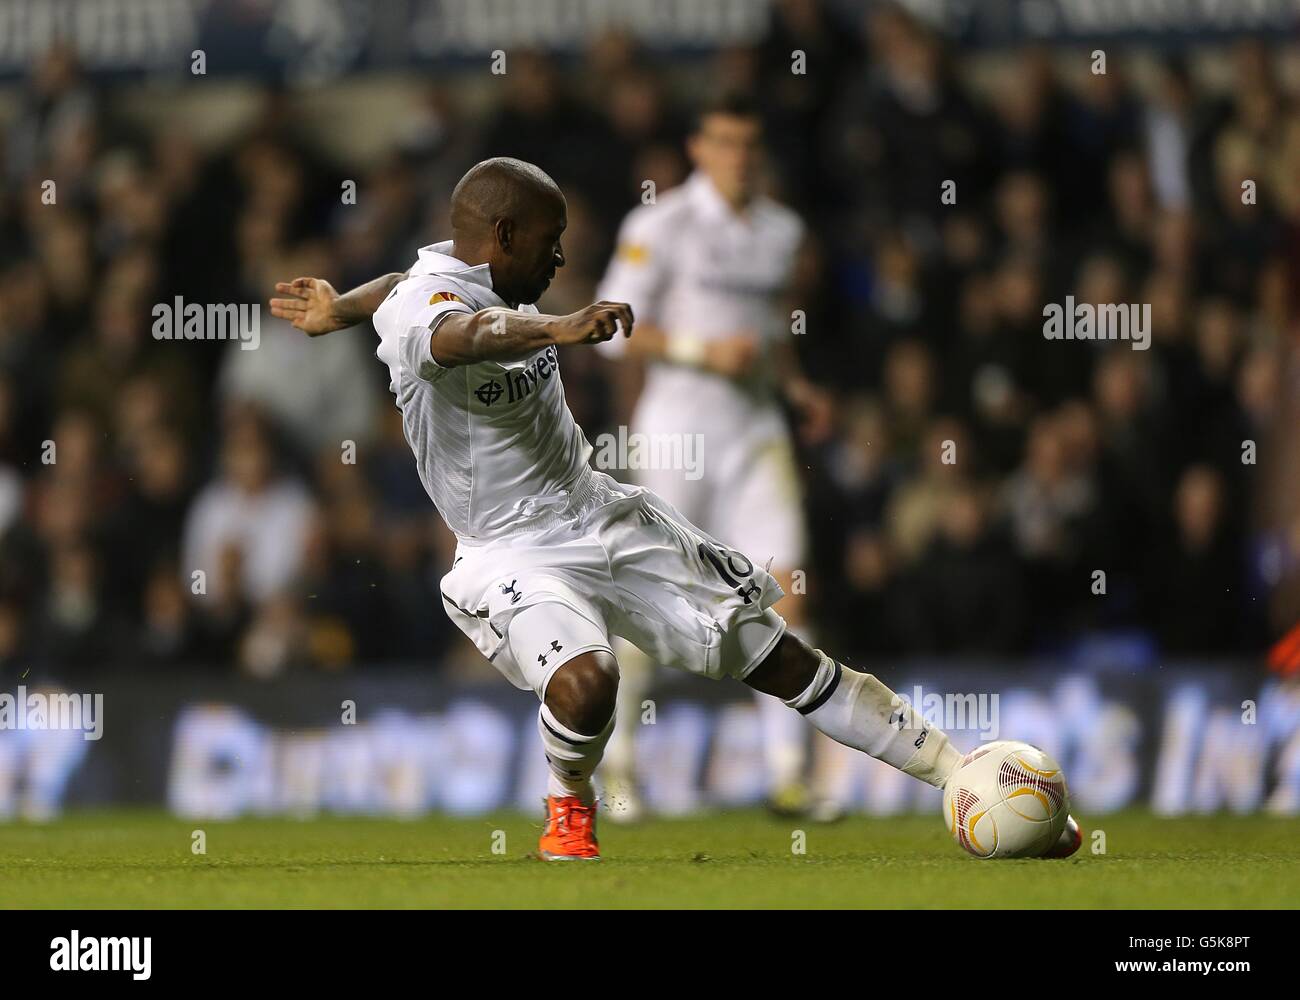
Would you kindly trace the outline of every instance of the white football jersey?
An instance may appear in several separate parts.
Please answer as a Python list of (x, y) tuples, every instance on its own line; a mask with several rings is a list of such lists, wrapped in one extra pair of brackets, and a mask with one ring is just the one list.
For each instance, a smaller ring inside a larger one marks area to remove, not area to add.
[[(521, 360), (443, 367), (433, 360), (429, 346), (441, 320), (452, 313), (470, 314), (489, 307), (509, 308), (493, 290), (489, 265), (472, 266), (450, 255), (451, 241), (422, 248), (408, 278), (399, 283), (372, 317), (381, 341), (375, 355), (390, 369), (390, 388), (402, 413), (405, 436), (413, 451), (423, 485), (449, 527), (464, 543), (480, 542), (541, 525), (574, 494), (574, 488), (592, 475), (588, 462), (592, 450), (567, 407), (559, 373), (558, 351), (550, 345)], [(518, 311), (536, 314), (535, 305), (522, 305)]]
[[(652, 324), (670, 334), (709, 340), (754, 330), (766, 348), (791, 335), (791, 317), (783, 311), (781, 299), (791, 280), (805, 226), (793, 211), (766, 197), (755, 198), (743, 212), (735, 212), (705, 175), (697, 172), (684, 184), (660, 195), (655, 204), (640, 206), (627, 215), (620, 230), (616, 252), (598, 291), (598, 298), (630, 303), (637, 321)], [(657, 361), (649, 366), (642, 397), (646, 404), (695, 427), (698, 415), (706, 415), (714, 432), (739, 431), (761, 414), (767, 419), (775, 409), (774, 372), (766, 355), (751, 378), (738, 382), (692, 368)], [(601, 346), (607, 353), (618, 354), (624, 348), (620, 337)]]

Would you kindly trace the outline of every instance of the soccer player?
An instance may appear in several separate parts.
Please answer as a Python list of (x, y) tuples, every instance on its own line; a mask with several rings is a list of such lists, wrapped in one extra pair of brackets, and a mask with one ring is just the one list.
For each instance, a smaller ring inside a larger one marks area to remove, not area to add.
[[(633, 477), (701, 528), (767, 567), (787, 594), (781, 610), (790, 632), (811, 643), (802, 589), (791, 586), (794, 572), (805, 563), (805, 532), (794, 452), (781, 407), (782, 394), (808, 420), (825, 423), (827, 401), (801, 376), (792, 344), (790, 286), (804, 237), (804, 225), (794, 212), (757, 192), (763, 148), (759, 109), (741, 95), (726, 95), (701, 110), (687, 149), (696, 170), (685, 184), (632, 211), (622, 223), (616, 250), (597, 297), (628, 302), (637, 316), (637, 337), (611, 340), (606, 348), (647, 362), (645, 382), (631, 419), (631, 433), (653, 441), (702, 436), (702, 470), (636, 469)], [(842, 811), (834, 802), (813, 800), (805, 783), (807, 730), (802, 720), (774, 698), (756, 693), (768, 774), (768, 807), (778, 813), (832, 819)], [(621, 674), (617, 723), (602, 772), (606, 795), (615, 801), (611, 818), (635, 818), (642, 810), (634, 776), (636, 723), (654, 668), (635, 647), (618, 647)]]
[(540, 697), (539, 730), (549, 765), (547, 813), (538, 851), (545, 860), (599, 859), (592, 777), (612, 729), (619, 676), (609, 637), (622, 636), (663, 663), (711, 678), (730, 677), (780, 699), (824, 734), (942, 788), (961, 757), (946, 737), (872, 675), (851, 670), (793, 636), (772, 606), (783, 594), (775, 579), (740, 552), (718, 543), (645, 488), (623, 485), (588, 465), (591, 448), (566, 406), (559, 371), (559, 347), (598, 343), (633, 333), (633, 313), (627, 304), (601, 301), (566, 316), (540, 315), (534, 305), (565, 260), (560, 241), (568, 219), (565, 199), (551, 178), (533, 164), (497, 157), (471, 167), (452, 192), (451, 240), (424, 248), (409, 273), (384, 276), (341, 296), (324, 280), (303, 277), (278, 285), (271, 312), (313, 336), (356, 325), (372, 315), (380, 340), (376, 354), (385, 364), (422, 483), (459, 542), (452, 566), (440, 584), (445, 612), (512, 683)]

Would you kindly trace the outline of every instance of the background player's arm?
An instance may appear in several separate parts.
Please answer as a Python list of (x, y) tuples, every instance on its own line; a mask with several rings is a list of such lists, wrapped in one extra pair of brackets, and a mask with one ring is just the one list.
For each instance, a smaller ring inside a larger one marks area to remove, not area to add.
[[(777, 341), (773, 349), (773, 369), (777, 374), (782, 391), (798, 418), (800, 435), (807, 444), (817, 444), (829, 438), (834, 429), (835, 408), (830, 393), (809, 380), (803, 372), (793, 340), (784, 339)], [(789, 283), (782, 298), (785, 315), (792, 315), (795, 310), (803, 307), (803, 291), (806, 287), (805, 277), (818, 266), (815, 248), (805, 236), (800, 243)]]
[(695, 338), (688, 335), (673, 335), (653, 323), (642, 323), (638, 328), (636, 339), (627, 345), (628, 355), (645, 360), (658, 360), (700, 368), (728, 378), (740, 378), (749, 372), (759, 357), (760, 345), (757, 332), (743, 331), (724, 337), (707, 340)]
[(780, 384), (783, 394), (798, 417), (800, 437), (808, 444), (816, 444), (828, 439), (834, 429), (834, 405), (829, 393), (809, 380), (803, 373), (793, 344), (789, 341), (778, 341), (773, 348), (773, 369), (780, 374)]
[(270, 299), (272, 316), (286, 320), (313, 337), (354, 326), (368, 320), (396, 285), (407, 277), (406, 273), (389, 273), (359, 286), (340, 296), (329, 282), (319, 278), (299, 277), (290, 282), (277, 282), (276, 291), (287, 297)]
[(660, 324), (666, 297), (676, 277), (675, 233), (655, 212), (642, 209), (631, 213), (621, 226), (617, 249), (599, 289), (601, 296), (629, 301), (642, 318), (637, 330), (637, 337), (610, 354), (623, 354), (640, 361), (657, 361), (697, 368), (728, 378), (738, 379), (748, 375), (760, 357), (760, 339), (756, 331), (737, 331), (728, 336), (703, 339), (685, 331), (671, 329)]

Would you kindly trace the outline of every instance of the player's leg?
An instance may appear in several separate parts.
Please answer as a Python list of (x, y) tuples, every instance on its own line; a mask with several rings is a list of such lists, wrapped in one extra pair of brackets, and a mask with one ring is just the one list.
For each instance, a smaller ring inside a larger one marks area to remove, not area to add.
[[(863, 752), (942, 789), (962, 759), (945, 732), (926, 722), (908, 702), (896, 695), (872, 674), (851, 670), (786, 631), (758, 665), (740, 675), (747, 685), (779, 699), (802, 715), (823, 734), (841, 744)], [(1066, 858), (1078, 851), (1083, 835), (1074, 817), (1069, 817), (1058, 841), (1043, 857)], [(764, 625), (759, 619), (741, 625), (757, 632)], [(780, 617), (769, 610), (771, 628), (779, 627)]]
[(585, 806), (595, 802), (592, 777), (613, 727), (619, 672), (612, 652), (590, 651), (577, 656), (562, 665), (550, 678), (539, 711), (539, 726), (550, 767), (548, 793), (553, 796), (578, 798)]
[[(871, 674), (851, 670), (786, 631), (761, 663), (741, 676), (747, 686), (780, 699), (830, 739), (866, 753), (941, 789), (962, 757), (943, 731), (925, 722), (918, 712)], [(762, 619), (749, 623), (749, 628), (763, 628)], [(769, 611), (769, 617), (779, 623), (780, 617)]]
[(600, 855), (595, 831), (596, 801), (592, 778), (613, 729), (619, 674), (606, 631), (593, 615), (583, 615), (564, 603), (544, 602), (526, 608), (511, 618), (506, 638), (510, 654), (540, 698), (538, 728), (548, 765), (547, 817), (538, 851), (545, 860), (596, 860)]

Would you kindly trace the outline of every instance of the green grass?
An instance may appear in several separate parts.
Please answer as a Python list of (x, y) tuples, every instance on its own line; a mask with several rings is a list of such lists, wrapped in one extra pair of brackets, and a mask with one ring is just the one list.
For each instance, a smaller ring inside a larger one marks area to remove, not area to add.
[[(1294, 908), (1300, 905), (1300, 838), (1295, 820), (1223, 816), (1168, 820), (1133, 811), (1084, 825), (1106, 831), (1106, 854), (1090, 853), (1090, 838), (1072, 860), (983, 862), (967, 857), (950, 841), (938, 816), (846, 820), (834, 826), (803, 825), (748, 811), (682, 820), (660, 820), (632, 828), (602, 825), (604, 861), (597, 864), (545, 864), (532, 857), (539, 820), (518, 814), (450, 820), (436, 816), (412, 822), (339, 818), (188, 823), (157, 812), (115, 811), (74, 814), (49, 825), (0, 825), (0, 908), (163, 908), (765, 907)], [(799, 827), (807, 833), (807, 854), (792, 854), (792, 832)], [(191, 854), (191, 832), (206, 831), (207, 855)], [(505, 831), (505, 854), (491, 853), (495, 830)]]

